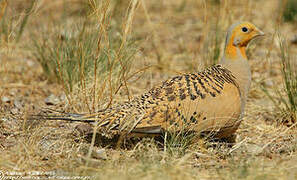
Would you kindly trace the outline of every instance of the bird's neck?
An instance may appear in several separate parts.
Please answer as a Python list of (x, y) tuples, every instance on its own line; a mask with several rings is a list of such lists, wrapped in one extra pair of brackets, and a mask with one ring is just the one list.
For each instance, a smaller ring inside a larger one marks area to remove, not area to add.
[(232, 72), (232, 73), (235, 77), (240, 89), (241, 95), (243, 101), (242, 108), (244, 108), (248, 92), (250, 88), (251, 80), (251, 72), (250, 68), (245, 51), (245, 47), (238, 47), (231, 45), (233, 46), (226, 46), (225, 51), (225, 53), (220, 63), (226, 68)]
[(251, 78), (251, 74), (250, 67), (247, 60), (246, 51), (246, 46), (235, 46), (233, 43), (233, 38), (231, 37), (232, 38), (228, 41), (226, 43), (224, 55), (220, 63), (230, 70), (236, 78), (239, 85), (244, 94), (246, 95), (250, 85)]
[(221, 64), (226, 68), (231, 71), (234, 76), (235, 76), (236, 80), (239, 85), (241, 90), (243, 93), (247, 93), (247, 92), (249, 89), (251, 78), (251, 72), (249, 64), (247, 60), (242, 58), (238, 58), (237, 60), (231, 59), (225, 57), (221, 60), (220, 64)]

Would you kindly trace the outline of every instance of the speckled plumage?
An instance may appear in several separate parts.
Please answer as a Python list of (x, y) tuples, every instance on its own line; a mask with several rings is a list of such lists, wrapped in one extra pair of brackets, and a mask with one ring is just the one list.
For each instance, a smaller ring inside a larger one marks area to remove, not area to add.
[[(118, 132), (148, 134), (159, 134), (165, 131), (169, 131), (190, 130), (198, 133), (211, 131), (217, 133), (217, 137), (229, 137), (236, 131), (242, 118), (245, 103), (250, 82), (250, 72), (245, 53), (245, 47), (250, 40), (262, 33), (255, 26), (250, 23), (237, 23), (229, 30), (226, 41), (225, 54), (222, 60), (222, 64), (215, 65), (203, 71), (196, 73), (192, 73), (176, 76), (155, 87), (148, 92), (129, 101), (95, 113), (90, 115), (78, 115), (55, 119), (69, 119), (81, 121), (94, 121), (101, 131), (106, 133), (114, 131)], [(250, 35), (248, 39), (243, 32), (237, 32), (244, 26), (245, 26), (259, 34)]]
[(217, 131), (222, 127), (232, 130), (238, 119), (240, 114), (240, 94), (239, 87), (233, 74), (221, 65), (216, 65), (198, 73), (193, 73), (176, 76), (164, 82), (160, 85), (155, 87), (148, 92), (128, 102), (116, 105), (108, 109), (100, 111), (94, 114), (90, 115), (75, 116), (67, 117), (76, 120), (96, 121), (102, 132), (118, 131), (125, 132), (151, 134), (158, 134), (164, 131), (175, 131), (183, 129), (199, 132), (206, 131)]

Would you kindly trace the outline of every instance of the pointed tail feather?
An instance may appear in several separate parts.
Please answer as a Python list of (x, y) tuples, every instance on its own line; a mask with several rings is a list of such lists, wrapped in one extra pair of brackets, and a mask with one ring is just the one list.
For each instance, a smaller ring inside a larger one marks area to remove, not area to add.
[(74, 122), (78, 122), (91, 123), (97, 121), (93, 119), (87, 119), (83, 117), (85, 116), (78, 114), (62, 114), (60, 115), (32, 115), (28, 118), (31, 120), (53, 120), (51, 121), (58, 120), (69, 121)]

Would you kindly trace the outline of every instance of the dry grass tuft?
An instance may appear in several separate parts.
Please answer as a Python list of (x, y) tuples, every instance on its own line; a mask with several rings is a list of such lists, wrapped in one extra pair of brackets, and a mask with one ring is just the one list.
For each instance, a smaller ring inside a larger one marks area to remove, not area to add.
[(278, 123), (282, 124), (286, 124), (288, 126), (295, 126), (297, 121), (297, 84), (297, 65), (291, 56), (290, 50), (287, 43), (283, 38), (279, 36), (280, 61), (282, 81), (283, 86), (281, 90), (276, 88), (274, 89), (276, 96), (273, 96), (268, 90), (268, 89), (263, 86), (262, 87), (263, 90), (269, 98), (273, 102), (275, 109), (275, 113)]

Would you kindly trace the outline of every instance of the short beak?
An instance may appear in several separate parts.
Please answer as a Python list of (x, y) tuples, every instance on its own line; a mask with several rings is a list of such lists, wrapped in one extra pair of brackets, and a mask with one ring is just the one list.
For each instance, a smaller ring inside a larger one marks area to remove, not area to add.
[(256, 36), (264, 36), (266, 34), (264, 32), (258, 29), (254, 30), (256, 31)]

